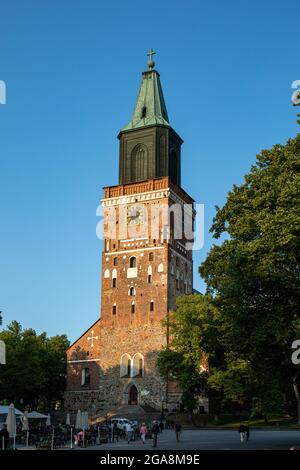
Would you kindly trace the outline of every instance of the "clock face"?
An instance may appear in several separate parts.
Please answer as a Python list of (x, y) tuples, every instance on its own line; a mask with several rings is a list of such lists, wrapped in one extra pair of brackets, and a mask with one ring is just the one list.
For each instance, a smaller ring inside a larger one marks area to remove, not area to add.
[(127, 208), (127, 223), (129, 224), (138, 225), (144, 223), (144, 210), (143, 206), (139, 205), (132, 205)]

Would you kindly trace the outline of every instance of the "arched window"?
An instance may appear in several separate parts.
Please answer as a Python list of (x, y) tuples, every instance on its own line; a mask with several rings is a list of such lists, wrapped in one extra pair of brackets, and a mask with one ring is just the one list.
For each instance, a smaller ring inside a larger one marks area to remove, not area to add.
[(133, 150), (131, 156), (131, 182), (146, 180), (148, 176), (148, 154), (147, 147), (139, 143)]
[(130, 258), (130, 268), (135, 268), (136, 266), (136, 256), (135, 258), (134, 256)]
[(139, 361), (139, 375), (142, 376), (143, 374), (143, 359), (140, 358)]
[(132, 363), (132, 377), (141, 376), (145, 375), (144, 374), (144, 359), (141, 353), (137, 353), (133, 356)]
[(135, 288), (134, 287), (130, 287), (129, 292), (129, 296), (135, 296), (136, 295)]
[(115, 288), (117, 287), (117, 270), (114, 268), (112, 272), (112, 287)]
[(164, 270), (163, 262), (162, 264), (161, 262), (158, 266), (157, 272), (158, 271), (160, 273), (162, 273)]
[(178, 291), (180, 288), (180, 273), (177, 269), (176, 276), (176, 287)]
[(174, 237), (175, 222), (174, 219), (174, 213), (173, 209), (170, 213), (170, 238), (173, 239)]
[(179, 176), (178, 178), (179, 172), (179, 161), (177, 152), (173, 149), (172, 151), (171, 149), (169, 160), (169, 172), (171, 180), (176, 184), (179, 184)]
[(81, 372), (81, 385), (89, 386), (90, 384), (90, 372), (89, 368), (83, 368)]
[(147, 109), (145, 105), (142, 109), (141, 118), (145, 118), (147, 114)]
[(150, 252), (149, 255), (149, 261), (153, 261), (154, 257), (154, 253), (152, 252)]
[(114, 316), (117, 312), (117, 306), (114, 304), (112, 307), (112, 313)]
[(136, 303), (132, 302), (131, 309), (131, 313), (135, 313), (135, 304)]
[(126, 353), (122, 355), (120, 361), (120, 377), (130, 377), (131, 375), (131, 358), (129, 354)]
[(113, 266), (118, 266), (118, 259), (116, 256), (113, 260)]
[(150, 311), (153, 312), (154, 310), (154, 301), (151, 301), (150, 304)]
[(164, 135), (161, 135), (159, 139), (159, 176), (167, 175), (166, 174), (166, 139)]
[(152, 266), (148, 266), (147, 277), (147, 281), (148, 283), (152, 283)]

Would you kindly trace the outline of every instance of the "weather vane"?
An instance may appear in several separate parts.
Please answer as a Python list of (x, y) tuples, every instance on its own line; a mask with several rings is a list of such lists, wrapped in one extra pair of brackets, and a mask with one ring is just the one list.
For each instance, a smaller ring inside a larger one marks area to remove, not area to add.
[(147, 54), (150, 58), (149, 63), (148, 61), (148, 66), (149, 70), (153, 69), (155, 65), (155, 63), (152, 59), (152, 56), (156, 54), (157, 53), (153, 51), (151, 47), (150, 50), (148, 54)]

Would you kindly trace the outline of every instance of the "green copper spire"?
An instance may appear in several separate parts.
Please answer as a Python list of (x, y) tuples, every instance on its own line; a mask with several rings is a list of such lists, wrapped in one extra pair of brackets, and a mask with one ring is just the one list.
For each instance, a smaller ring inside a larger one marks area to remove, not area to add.
[(170, 126), (166, 107), (160, 82), (159, 73), (154, 68), (155, 64), (151, 57), (156, 53), (150, 49), (148, 66), (148, 70), (142, 74), (142, 80), (132, 119), (121, 131), (124, 131), (158, 124), (159, 125)]

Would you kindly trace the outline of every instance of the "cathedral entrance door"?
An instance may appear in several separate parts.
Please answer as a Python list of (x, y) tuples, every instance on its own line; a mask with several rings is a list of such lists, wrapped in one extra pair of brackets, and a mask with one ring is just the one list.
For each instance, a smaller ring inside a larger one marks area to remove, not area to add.
[(132, 385), (129, 390), (129, 393), (128, 398), (129, 396), (128, 404), (131, 405), (137, 405), (138, 403), (138, 393), (137, 389), (135, 385)]

